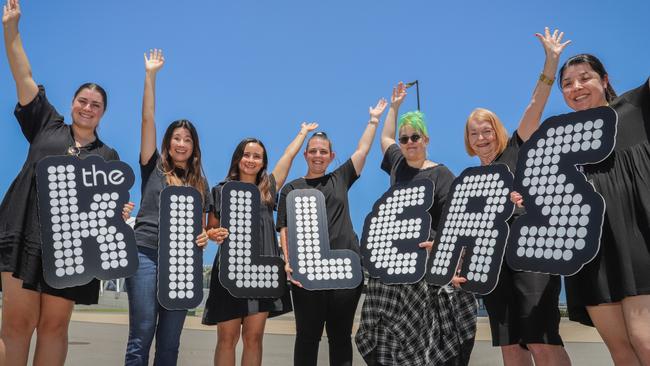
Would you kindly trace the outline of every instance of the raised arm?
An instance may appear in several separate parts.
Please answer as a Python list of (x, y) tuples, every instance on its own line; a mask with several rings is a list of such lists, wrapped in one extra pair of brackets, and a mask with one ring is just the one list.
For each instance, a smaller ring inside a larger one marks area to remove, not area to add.
[(389, 146), (396, 143), (395, 137), (396, 133), (397, 119), (399, 108), (406, 95), (406, 88), (403, 82), (399, 82), (398, 86), (392, 89), (391, 104), (386, 117), (381, 136), (381, 141), (382, 155), (387, 150)]
[(3, 26), (5, 47), (8, 61), (16, 86), (16, 91), (20, 105), (24, 106), (28, 104), (35, 98), (38, 93), (38, 87), (33, 79), (30, 63), (24, 50), (18, 28), (19, 19), (21, 14), (20, 7), (18, 0), (7, 0), (6, 4), (3, 8), (3, 13), (2, 22)]
[(372, 145), (374, 139), (381, 115), (384, 111), (387, 105), (387, 101), (383, 98), (378, 101), (375, 107), (369, 107), (369, 113), (370, 117), (367, 126), (364, 131), (356, 149), (352, 155), (351, 159), (357, 175), (360, 175), (365, 163), (366, 158)]
[(546, 27), (543, 35), (539, 33), (535, 34), (542, 44), (546, 56), (543, 70), (539, 77), (529, 104), (524, 112), (517, 130), (519, 135), (523, 141), (527, 141), (534, 132), (538, 129), (544, 108), (550, 95), (554, 79), (558, 66), (560, 55), (564, 49), (571, 41), (562, 42), (564, 33), (556, 29), (551, 36), (548, 26)]
[(318, 127), (318, 123), (307, 123), (303, 122), (299, 133), (287, 147), (272, 172), (276, 182), (276, 187), (281, 187), (286, 179), (293, 160), (299, 151), (308, 133), (314, 130)]
[(145, 78), (142, 108), (141, 142), (140, 157), (141, 164), (145, 164), (150, 160), (156, 149), (155, 105), (155, 94), (156, 74), (163, 66), (165, 61), (161, 50), (155, 49), (149, 51), (149, 55), (144, 54), (145, 68)]

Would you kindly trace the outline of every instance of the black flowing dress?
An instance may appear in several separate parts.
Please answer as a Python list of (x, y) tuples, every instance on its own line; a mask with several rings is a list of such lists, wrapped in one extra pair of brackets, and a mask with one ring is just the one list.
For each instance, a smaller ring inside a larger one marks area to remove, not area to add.
[[(237, 298), (231, 295), (219, 280), (219, 254), (216, 254), (214, 261), (211, 275), (209, 296), (206, 302), (202, 323), (206, 325), (214, 325), (224, 321), (240, 318), (262, 312), (269, 312), (269, 317), (277, 316), (292, 310), (290, 295), (288, 291), (279, 299), (255, 299)], [(262, 255), (280, 256), (280, 248), (278, 244), (273, 215), (274, 204), (265, 204), (261, 201), (260, 208), (260, 239), (262, 243)], [(221, 209), (221, 189), (226, 182), (222, 182), (212, 188), (214, 214), (219, 220)], [(270, 174), (270, 185), (269, 189), (272, 197), (276, 197), (277, 191), (274, 175)]]
[(565, 278), (567, 300), (570, 319), (589, 325), (593, 325), (584, 307), (607, 303), (619, 302), (626, 297), (650, 294), (650, 78), (641, 86), (625, 93), (609, 104), (618, 113), (618, 122), (615, 148), (611, 155), (600, 163), (588, 165), (584, 165), (584, 174), (606, 201), (606, 211), (601, 239), (600, 251), (594, 259), (575, 275)]
[[(75, 145), (72, 127), (64, 123), (64, 119), (48, 101), (43, 86), (39, 86), (39, 91), (35, 98), (25, 106), (17, 105), (14, 113), (20, 125), (23, 134), (30, 144), (27, 158), (20, 172), (7, 191), (0, 207), (0, 272), (11, 272), (14, 277), (23, 280), (23, 288), (33, 290), (74, 301), (78, 304), (97, 304), (99, 293), (99, 281), (95, 279), (85, 285), (56, 290), (48, 285), (43, 278), (41, 242), (37, 202), (36, 179), (36, 165), (43, 158), (53, 155), (65, 155), (70, 147)], [(117, 152), (106, 145), (97, 137), (95, 141), (79, 149), (79, 157), (84, 157), (92, 154), (101, 156), (106, 160), (120, 160)]]

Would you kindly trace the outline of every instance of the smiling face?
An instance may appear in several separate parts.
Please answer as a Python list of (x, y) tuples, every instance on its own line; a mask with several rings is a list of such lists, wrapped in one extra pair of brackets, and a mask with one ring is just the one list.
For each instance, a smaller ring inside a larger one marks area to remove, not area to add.
[(74, 124), (81, 128), (94, 130), (98, 125), (100, 120), (104, 113), (105, 105), (103, 97), (98, 91), (86, 88), (84, 88), (74, 97), (71, 110), (72, 118)]
[(474, 152), (481, 160), (486, 159), (490, 160), (497, 155), (499, 148), (496, 132), (491, 122), (486, 120), (473, 119), (468, 120), (467, 129), (468, 141), (471, 148)]
[(254, 183), (257, 175), (263, 167), (264, 163), (264, 156), (265, 152), (263, 147), (259, 144), (254, 142), (250, 142), (245, 145), (243, 154), (238, 164), (239, 171), (239, 175), (242, 180), (247, 180), (243, 178), (245, 177), (251, 178)]
[[(426, 159), (426, 150), (429, 140), (430, 139), (421, 132), (409, 125), (405, 124), (399, 130), (398, 138), (400, 149), (402, 153), (407, 161), (418, 161)], [(406, 141), (407, 136), (408, 140)]]
[(601, 106), (607, 105), (605, 90), (607, 89), (608, 81), (607, 74), (603, 78), (587, 63), (583, 62), (566, 67), (562, 75), (561, 87), (564, 99), (568, 106), (575, 111), (580, 111)]
[(193, 154), (194, 148), (194, 142), (191, 134), (189, 130), (183, 127), (177, 127), (172, 133), (168, 149), (169, 155), (176, 166), (186, 168), (189, 161)]
[(304, 155), (306, 161), (308, 166), (308, 177), (318, 177), (324, 175), (329, 165), (334, 158), (335, 154), (331, 150), (329, 141), (325, 139), (317, 137), (309, 139)]

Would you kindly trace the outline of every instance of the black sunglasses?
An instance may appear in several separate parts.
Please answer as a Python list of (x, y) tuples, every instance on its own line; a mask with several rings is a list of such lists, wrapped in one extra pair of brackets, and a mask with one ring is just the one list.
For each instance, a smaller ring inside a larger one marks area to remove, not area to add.
[(413, 143), (418, 142), (421, 138), (422, 136), (418, 134), (414, 134), (410, 136), (400, 136), (398, 140), (400, 144), (406, 144), (409, 142), (409, 138)]

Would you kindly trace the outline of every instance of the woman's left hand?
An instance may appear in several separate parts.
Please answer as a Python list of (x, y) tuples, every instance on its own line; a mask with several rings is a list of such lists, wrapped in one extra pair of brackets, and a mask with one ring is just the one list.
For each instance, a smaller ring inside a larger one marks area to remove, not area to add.
[(208, 242), (208, 235), (205, 229), (203, 229), (201, 233), (201, 234), (198, 235), (196, 241), (197, 246), (203, 249), (204, 249), (206, 245)]
[(126, 221), (131, 217), (131, 213), (133, 210), (135, 206), (136, 205), (132, 202), (129, 202), (124, 205), (122, 215), (122, 216), (125, 222)]

